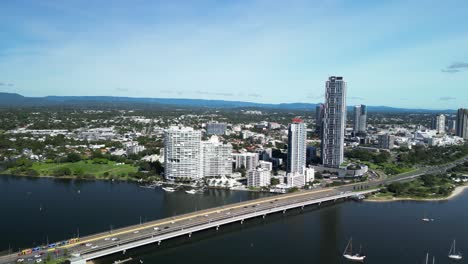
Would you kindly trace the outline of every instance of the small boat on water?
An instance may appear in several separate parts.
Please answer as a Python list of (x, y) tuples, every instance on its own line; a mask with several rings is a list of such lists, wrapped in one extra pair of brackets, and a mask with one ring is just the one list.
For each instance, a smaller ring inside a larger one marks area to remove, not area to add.
[(426, 215), (426, 213), (423, 218), (421, 220), (424, 222), (431, 222), (435, 220), (431, 218), (428, 218)]
[(185, 192), (188, 194), (195, 194), (198, 192), (194, 189), (190, 189), (192, 190), (186, 190)]
[(360, 248), (360, 252), (355, 254), (353, 254), (352, 249), (352, 238), (351, 238), (348, 243), (343, 253), (343, 257), (349, 260), (357, 262), (363, 262), (366, 256), (362, 255), (361, 254), (361, 249), (363, 248)]
[(163, 187), (162, 189), (167, 192), (173, 192), (176, 190), (172, 187)]
[(454, 240), (452, 244), (449, 252), (448, 257), (449, 258), (453, 260), (460, 260), (462, 259), (462, 255), (459, 251), (457, 254), (456, 249), (456, 241)]

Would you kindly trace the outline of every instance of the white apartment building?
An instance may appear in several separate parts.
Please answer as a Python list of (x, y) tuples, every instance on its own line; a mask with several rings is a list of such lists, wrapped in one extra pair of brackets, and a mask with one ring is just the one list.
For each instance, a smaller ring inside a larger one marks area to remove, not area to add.
[(126, 149), (126, 153), (129, 155), (133, 154), (137, 154), (145, 150), (145, 146), (139, 145), (139, 143), (135, 141), (131, 141), (133, 142), (128, 142), (124, 143), (125, 149)]
[(300, 173), (295, 172), (293, 173), (288, 173), (286, 177), (287, 179), (287, 183), (288, 187), (293, 188), (291, 187), (303, 188), (306, 182), (305, 179), (305, 175)]
[(244, 140), (254, 136), (255, 134), (255, 133), (248, 130), (244, 130), (240, 133), (242, 133), (242, 139)]
[(254, 170), (258, 167), (259, 157), (258, 153), (255, 153), (245, 152), (243, 153), (233, 153), (232, 155), (233, 161), (235, 164), (235, 169), (239, 169), (243, 167), (248, 171)]
[(306, 138), (307, 134), (306, 127), (305, 123), (299, 118), (295, 118), (289, 126), (288, 131), (288, 155), (287, 172), (292, 173), (299, 172), (297, 173), (302, 173), (306, 165)]
[(445, 115), (441, 114), (436, 116), (436, 129), (438, 134), (444, 134), (445, 132)]
[(259, 169), (252, 170), (248, 172), (247, 177), (247, 186), (250, 187), (265, 187), (270, 185), (271, 181), (271, 171), (265, 170), (266, 169), (257, 168)]
[(201, 143), (201, 132), (193, 129), (193, 128), (173, 126), (166, 130), (165, 129), (164, 144), (165, 179), (172, 180), (187, 178), (194, 180), (200, 179), (202, 176)]
[(259, 167), (263, 169), (265, 169), (271, 171), (273, 170), (273, 166), (272, 162), (271, 162), (260, 160), (259, 163)]
[(306, 168), (304, 172), (305, 180), (306, 183), (311, 182), (313, 182), (315, 179), (315, 169), (312, 167), (308, 167), (310, 168)]
[(201, 143), (202, 149), (202, 177), (228, 176), (232, 174), (232, 144), (224, 144), (220, 142), (218, 136), (212, 136), (209, 141), (204, 141)]

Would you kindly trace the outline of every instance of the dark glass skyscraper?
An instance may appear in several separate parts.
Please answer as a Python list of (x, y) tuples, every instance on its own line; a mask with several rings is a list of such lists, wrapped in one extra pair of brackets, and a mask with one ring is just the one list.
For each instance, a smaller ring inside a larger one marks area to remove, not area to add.
[(460, 108), (457, 113), (456, 130), (456, 135), (466, 140), (468, 139), (468, 109)]

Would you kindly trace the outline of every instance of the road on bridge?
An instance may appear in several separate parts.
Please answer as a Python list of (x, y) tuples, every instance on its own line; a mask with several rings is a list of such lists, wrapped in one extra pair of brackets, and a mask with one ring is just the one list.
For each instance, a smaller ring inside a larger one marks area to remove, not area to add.
[(231, 217), (233, 215), (245, 214), (290, 203), (296, 203), (307, 200), (319, 199), (340, 194), (351, 191), (362, 186), (367, 189), (377, 188), (382, 185), (398, 181), (408, 181), (425, 174), (434, 173), (442, 173), (458, 164), (468, 161), (468, 157), (465, 158), (446, 165), (428, 167), (382, 180), (341, 186), (333, 188), (327, 188), (312, 190), (308, 190), (295, 193), (278, 195), (214, 208), (190, 213), (170, 218), (167, 218), (114, 230), (111, 232), (96, 234), (80, 238), (80, 242), (61, 246), (52, 249), (41, 251), (45, 254), (38, 257), (39, 252), (34, 252), (20, 256), (16, 254), (0, 257), (0, 263), (12, 263), (22, 259), (26, 262), (33, 262), (37, 259), (42, 258), (49, 252), (52, 252), (53, 257), (61, 257), (66, 249), (71, 254), (78, 254), (82, 255), (117, 246), (121, 244), (170, 233), (179, 230), (199, 225), (205, 223)]

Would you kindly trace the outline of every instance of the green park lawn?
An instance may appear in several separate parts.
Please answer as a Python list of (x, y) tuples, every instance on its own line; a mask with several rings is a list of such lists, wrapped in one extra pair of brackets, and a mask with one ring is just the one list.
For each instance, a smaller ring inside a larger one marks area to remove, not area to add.
[(96, 164), (91, 161), (87, 160), (88, 161), (82, 161), (71, 163), (70, 162), (64, 163), (49, 163), (39, 162), (33, 163), (31, 168), (36, 171), (37, 171), (40, 176), (59, 176), (55, 174), (59, 170), (65, 168), (69, 168), (73, 174), (69, 176), (84, 177), (107, 178), (112, 177), (116, 177), (123, 178), (128, 177), (128, 174), (137, 172), (137, 167), (130, 165), (126, 164), (122, 164), (118, 165), (116, 162), (110, 161), (106, 164)]

